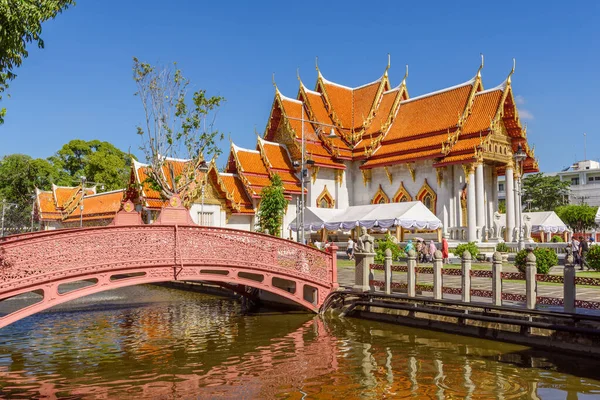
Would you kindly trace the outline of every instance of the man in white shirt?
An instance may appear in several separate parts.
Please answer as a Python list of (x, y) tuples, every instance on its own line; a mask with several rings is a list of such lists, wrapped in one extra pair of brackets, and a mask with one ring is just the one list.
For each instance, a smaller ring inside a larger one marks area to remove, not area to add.
[(351, 260), (355, 257), (353, 256), (354, 250), (354, 242), (350, 237), (348, 240), (347, 248), (346, 252), (350, 260)]

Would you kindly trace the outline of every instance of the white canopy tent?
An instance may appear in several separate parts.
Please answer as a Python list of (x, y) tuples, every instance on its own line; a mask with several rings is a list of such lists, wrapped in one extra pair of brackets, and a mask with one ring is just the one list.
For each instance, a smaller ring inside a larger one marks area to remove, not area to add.
[[(531, 232), (534, 233), (542, 232), (547, 233), (563, 233), (569, 230), (567, 226), (558, 216), (555, 212), (551, 211), (545, 212), (524, 212), (523, 215), (525, 221), (529, 217), (528, 223), (531, 225)], [(501, 214), (500, 225), (504, 228), (506, 219), (505, 214)]]
[(600, 207), (599, 207), (595, 217), (595, 223), (598, 225), (600, 225)]
[[(436, 230), (442, 226), (442, 222), (426, 207), (419, 201), (407, 202), (352, 206), (345, 209), (328, 209), (309, 207), (305, 208), (305, 231), (313, 231), (324, 228), (328, 230), (347, 230), (357, 227), (388, 229), (392, 227), (400, 226), (405, 229)], [(295, 220), (290, 223), (289, 229), (296, 232), (299, 228)]]

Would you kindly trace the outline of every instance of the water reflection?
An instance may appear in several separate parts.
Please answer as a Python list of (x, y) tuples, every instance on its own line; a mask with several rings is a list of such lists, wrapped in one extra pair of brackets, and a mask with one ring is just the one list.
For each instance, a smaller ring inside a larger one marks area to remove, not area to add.
[[(600, 382), (593, 361), (559, 357), (517, 346), (355, 319), (320, 318), (307, 314), (262, 313), (244, 316), (236, 302), (231, 300), (149, 286), (121, 289), (25, 319), (3, 330), (3, 341), (0, 345), (0, 393), (9, 398), (227, 398), (243, 399), (268, 398), (396, 398), (413, 397), (437, 399), (456, 398), (487, 399), (542, 398), (594, 398), (600, 395)], [(88, 304), (104, 304), (89, 311)]]

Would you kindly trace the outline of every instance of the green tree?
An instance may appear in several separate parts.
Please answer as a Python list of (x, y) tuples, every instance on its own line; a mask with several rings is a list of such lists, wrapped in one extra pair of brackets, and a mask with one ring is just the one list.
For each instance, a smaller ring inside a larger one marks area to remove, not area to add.
[(262, 189), (261, 194), (261, 199), (259, 209), (257, 215), (257, 231), (262, 232), (266, 232), (266, 229), (272, 236), (279, 236), (282, 225), (284, 212), (287, 205), (287, 201), (284, 196), (284, 189), (282, 181), (279, 175), (275, 174), (271, 181), (271, 185)]
[[(10, 81), (16, 77), (15, 70), (28, 55), (27, 45), (34, 42), (40, 48), (44, 48), (44, 42), (41, 37), (42, 28), (41, 24), (46, 20), (53, 19), (56, 15), (74, 4), (74, 0), (0, 0), (0, 101), (2, 97), (2, 93), (6, 91)], [(4, 122), (6, 108), (0, 108), (0, 125)]]
[(568, 205), (559, 207), (555, 210), (560, 219), (575, 232), (583, 232), (594, 227), (595, 225), (595, 217), (598, 207), (594, 207), (584, 204), (582, 205)]
[(0, 203), (3, 199), (8, 203), (15, 204), (5, 208), (5, 218), (4, 225), (6, 229), (22, 229), (30, 226), (33, 197), (36, 187), (42, 189), (47, 190), (51, 188), (51, 184), (57, 180), (60, 174), (57, 168), (47, 160), (41, 159), (32, 159), (30, 156), (21, 154), (11, 154), (3, 157), (0, 161)]
[[(221, 151), (217, 142), (223, 139), (223, 134), (214, 128), (214, 124), (217, 110), (225, 98), (219, 96), (207, 97), (205, 90), (197, 90), (192, 95), (190, 104), (188, 93), (190, 81), (184, 77), (174, 62), (172, 67), (154, 67), (147, 63), (142, 62), (133, 57), (133, 75), (138, 91), (134, 94), (141, 99), (145, 115), (144, 124), (137, 127), (137, 132), (142, 138), (141, 150), (152, 167), (149, 171), (150, 179), (160, 190), (163, 196), (168, 197), (185, 192), (186, 188), (196, 180), (196, 171), (207, 159), (217, 157)], [(166, 163), (165, 157), (193, 160), (180, 174), (175, 172), (172, 163)], [(171, 176), (167, 178), (162, 172), (165, 163)], [(172, 187), (168, 182), (177, 182)]]
[(529, 211), (551, 211), (560, 206), (567, 205), (570, 191), (570, 183), (567, 181), (561, 181), (559, 176), (547, 176), (542, 173), (531, 174), (525, 177), (522, 182), (523, 186), (523, 194), (522, 201)]
[(75, 185), (79, 180), (80, 176), (85, 176), (88, 181), (102, 183), (106, 191), (124, 188), (127, 184), (130, 172), (131, 156), (117, 148), (110, 143), (97, 140), (87, 141), (75, 139), (66, 144), (53, 156), (48, 159), (58, 168), (60, 175), (59, 180), (65, 185)]

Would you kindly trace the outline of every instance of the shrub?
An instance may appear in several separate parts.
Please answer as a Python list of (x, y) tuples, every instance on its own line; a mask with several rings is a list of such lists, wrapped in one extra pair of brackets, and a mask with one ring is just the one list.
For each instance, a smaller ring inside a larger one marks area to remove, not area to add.
[(479, 254), (479, 250), (475, 243), (476, 242), (471, 242), (467, 243), (464, 243), (459, 245), (453, 250), (453, 254), (458, 257), (461, 258), (465, 250), (469, 251), (472, 257), (472, 259), (476, 259)]
[(589, 266), (593, 269), (597, 271), (600, 271), (600, 245), (593, 245), (589, 247), (589, 250), (586, 256), (586, 260)]
[(559, 235), (555, 235), (551, 237), (551, 242), (556, 243), (560, 243), (564, 242), (563, 238)]
[(502, 242), (500, 244), (499, 242), (497, 246), (496, 247), (496, 251), (503, 253), (505, 253), (509, 252), (509, 247), (505, 244), (507, 243)]
[[(549, 272), (550, 268), (558, 264), (558, 257), (553, 249), (545, 248), (536, 248), (532, 251), (536, 257), (536, 268), (538, 274), (546, 274)], [(527, 250), (525, 249), (518, 252), (515, 257), (515, 265), (520, 272), (524, 273), (526, 265)]]
[(377, 245), (375, 258), (375, 262), (380, 264), (384, 263), (385, 255), (385, 250), (389, 248), (392, 252), (392, 260), (396, 260), (400, 257), (404, 255), (404, 251), (399, 247), (397, 243), (394, 243), (391, 235), (386, 234), (385, 238), (376, 241)]

